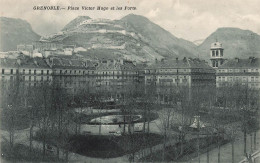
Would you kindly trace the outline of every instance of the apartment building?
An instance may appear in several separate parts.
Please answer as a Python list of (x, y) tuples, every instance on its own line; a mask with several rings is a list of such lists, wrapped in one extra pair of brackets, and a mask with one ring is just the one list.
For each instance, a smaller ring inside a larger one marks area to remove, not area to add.
[(231, 59), (227, 60), (223, 65), (219, 66), (216, 72), (216, 83), (217, 87), (225, 86), (228, 85), (232, 85), (236, 83), (239, 83), (243, 85), (247, 85), (250, 88), (254, 88), (259, 89), (260, 87), (260, 62), (259, 58), (251, 57), (247, 58), (249, 59), (238, 59), (240, 58)]

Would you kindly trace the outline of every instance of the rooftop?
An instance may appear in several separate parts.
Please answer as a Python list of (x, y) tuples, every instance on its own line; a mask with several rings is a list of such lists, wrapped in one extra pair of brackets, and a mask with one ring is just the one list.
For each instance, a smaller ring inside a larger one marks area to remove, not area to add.
[(161, 69), (168, 68), (204, 68), (211, 69), (211, 68), (206, 62), (206, 61), (198, 59), (199, 58), (191, 59), (193, 58), (188, 58), (184, 57), (183, 59), (177, 59), (179, 58), (168, 60), (156, 61), (155, 63), (147, 67), (146, 69), (154, 69), (163, 68)]
[(249, 59), (238, 59), (240, 58), (231, 59), (227, 60), (223, 65), (219, 66), (219, 68), (260, 68), (260, 62), (259, 58), (251, 57), (247, 58)]
[(223, 44), (217, 41), (211, 44), (211, 49), (223, 48), (222, 45)]

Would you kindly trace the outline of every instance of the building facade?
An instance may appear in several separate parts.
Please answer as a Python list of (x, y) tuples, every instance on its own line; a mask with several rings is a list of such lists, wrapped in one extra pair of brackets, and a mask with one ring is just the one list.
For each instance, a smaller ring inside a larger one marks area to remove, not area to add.
[(119, 60), (106, 60), (100, 61), (100, 62), (96, 68), (95, 72), (96, 76), (96, 90), (99, 91), (106, 91), (111, 93), (111, 96), (115, 96), (117, 98), (122, 97), (122, 93), (126, 91), (127, 87), (133, 85), (138, 82), (138, 70), (132, 61), (130, 61), (121, 59)]
[(240, 83), (240, 84), (248, 86), (250, 88), (254, 88), (259, 89), (260, 87), (260, 63), (259, 58), (251, 57), (247, 58), (249, 59), (238, 59), (240, 58), (231, 59), (227, 60), (224, 64), (218, 67), (216, 74), (216, 83), (217, 87), (225, 86), (228, 85), (232, 85), (236, 83)]
[(20, 57), (16, 59), (10, 59), (5, 58), (1, 59), (1, 66), (0, 64), (1, 70), (1, 79), (2, 84), (6, 84), (7, 87), (9, 83), (11, 85), (16, 81), (18, 81), (30, 87), (31, 86), (35, 86), (44, 83), (44, 82), (51, 83), (53, 79), (52, 76), (52, 69), (48, 66), (46, 62), (40, 58), (34, 58), (26, 57), (24, 58)]
[(211, 67), (204, 61), (198, 59), (184, 58), (183, 59), (167, 60), (157, 61), (153, 64), (145, 69), (145, 85), (153, 85), (156, 89), (157, 95), (159, 100), (163, 99), (163, 101), (167, 101), (165, 94), (171, 95), (173, 92), (173, 90), (177, 90), (181, 88), (188, 88), (189, 92), (189, 97), (193, 96), (192, 95), (192, 91), (196, 88), (200, 89), (201, 88), (210, 87), (215, 88), (215, 70)]

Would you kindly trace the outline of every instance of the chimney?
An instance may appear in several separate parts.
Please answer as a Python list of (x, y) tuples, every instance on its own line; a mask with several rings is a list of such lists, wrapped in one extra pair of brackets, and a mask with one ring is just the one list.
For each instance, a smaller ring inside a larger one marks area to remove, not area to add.
[(249, 57), (250, 63), (253, 63), (255, 59), (255, 57)]
[(163, 59), (162, 57), (161, 62), (164, 63), (164, 58)]
[(53, 64), (53, 60), (54, 58), (53, 57), (49, 59), (50, 61), (50, 65), (52, 68)]
[(235, 58), (236, 62), (238, 63), (239, 62), (239, 58)]
[(37, 67), (38, 65), (38, 64), (36, 60), (34, 58), (34, 63)]
[(21, 59), (19, 57), (17, 60), (18, 65), (21, 65)]
[(122, 59), (120, 59), (120, 64), (123, 65), (124, 64), (124, 60)]

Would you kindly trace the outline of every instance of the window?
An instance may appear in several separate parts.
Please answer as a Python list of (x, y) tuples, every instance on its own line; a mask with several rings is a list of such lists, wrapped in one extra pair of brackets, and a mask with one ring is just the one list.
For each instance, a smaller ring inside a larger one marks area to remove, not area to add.
[(251, 77), (251, 81), (254, 81), (254, 77)]
[(29, 69), (29, 74), (31, 74), (31, 69)]
[(49, 70), (47, 70), (47, 75), (49, 75)]
[(12, 83), (13, 79), (13, 76), (10, 76), (10, 80)]
[(31, 76), (29, 76), (29, 81), (31, 81)]
[(5, 72), (5, 69), (2, 69), (2, 74), (6, 73)]
[(212, 57), (215, 57), (215, 51), (212, 51)]
[(34, 76), (34, 81), (36, 81), (36, 76)]
[(10, 72), (10, 74), (13, 74), (13, 69), (11, 69)]
[(25, 74), (25, 69), (23, 69), (23, 74)]
[(218, 51), (216, 51), (216, 57), (218, 57)]
[(23, 76), (23, 81), (25, 81), (25, 76)]
[(34, 70), (34, 75), (36, 75), (36, 70)]
[(62, 70), (60, 70), (60, 74), (62, 74)]
[(16, 74), (19, 74), (19, 70), (17, 68), (16, 70)]
[(41, 70), (41, 75), (43, 75), (43, 70)]

